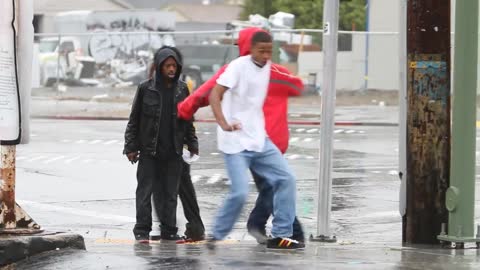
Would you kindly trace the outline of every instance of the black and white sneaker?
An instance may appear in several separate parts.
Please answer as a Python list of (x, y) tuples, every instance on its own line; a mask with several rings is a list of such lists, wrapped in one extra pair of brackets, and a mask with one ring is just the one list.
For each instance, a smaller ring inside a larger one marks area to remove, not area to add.
[(272, 239), (267, 240), (267, 248), (274, 249), (301, 249), (305, 248), (305, 244), (295, 240), (288, 238), (281, 238), (277, 237)]

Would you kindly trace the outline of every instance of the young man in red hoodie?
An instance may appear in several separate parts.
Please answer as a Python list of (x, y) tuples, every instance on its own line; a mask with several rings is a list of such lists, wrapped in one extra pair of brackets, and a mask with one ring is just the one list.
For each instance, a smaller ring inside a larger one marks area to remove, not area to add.
[[(303, 90), (303, 83), (298, 77), (292, 76), (288, 70), (282, 66), (272, 63), (268, 90), (263, 109), (264, 112), (266, 131), (269, 137), (282, 153), (285, 153), (288, 147), (289, 133), (287, 119), (288, 96), (299, 96)], [(266, 180), (255, 174), (253, 174), (259, 193), (255, 206), (249, 217), (247, 225), (248, 231), (256, 238), (258, 242), (264, 244), (267, 239), (265, 228), (266, 223), (273, 210), (273, 188), (268, 184)], [(209, 105), (208, 98), (212, 89), (215, 85), (218, 78), (225, 70), (228, 65), (225, 65), (210, 79), (198, 88), (195, 92), (182, 102), (178, 104), (178, 114), (180, 118), (187, 120), (192, 119), (194, 113), (201, 107)], [(240, 31), (238, 41), (240, 56), (244, 56), (250, 54), (251, 40), (252, 36), (261, 29), (252, 27)], [(301, 225), (296, 217), (293, 226), (293, 234), (292, 238), (298, 241), (304, 242), (304, 234)]]

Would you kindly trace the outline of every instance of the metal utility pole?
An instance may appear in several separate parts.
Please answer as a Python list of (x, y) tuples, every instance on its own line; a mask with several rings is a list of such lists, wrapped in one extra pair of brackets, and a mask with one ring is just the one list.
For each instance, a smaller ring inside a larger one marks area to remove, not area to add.
[(21, 95), (28, 99), (31, 85), (31, 67), (32, 59), (31, 49), (33, 45), (33, 5), (32, 1), (25, 1), (14, 0), (10, 1), (3, 1), (0, 11), (0, 34), (3, 42), (0, 42), (0, 81), (3, 98), (0, 108), (0, 204), (0, 234), (31, 233), (41, 232), (40, 228), (15, 201), (15, 175), (16, 145), (20, 142), (21, 130), (20, 125), (21, 113), (19, 88), (25, 89)]
[(323, 45), (322, 49), (324, 58), (323, 65), (322, 99), (320, 149), (318, 190), (317, 197), (318, 204), (317, 213), (317, 233), (316, 237), (311, 237), (312, 241), (336, 242), (336, 237), (331, 234), (330, 228), (332, 177), (333, 134), (334, 124), (334, 117), (336, 93), (335, 83), (336, 77), (336, 64), (338, 37), (339, 0), (325, 0), (323, 16), (324, 20)]
[(0, 152), (1, 156), (0, 159), (1, 163), (0, 172), (0, 196), (2, 207), (0, 219), (0, 224), (3, 224), (4, 229), (12, 229), (16, 228), (15, 201), (15, 146), (0, 146)]
[(39, 225), (35, 223), (32, 219), (20, 206), (15, 203), (15, 191), (16, 169), (15, 163), (16, 157), (16, 145), (2, 145), (0, 148), (1, 159), (0, 178), (0, 207), (1, 205), (0, 214), (0, 234), (29, 233), (36, 233), (41, 231)]
[(446, 207), (449, 212), (448, 231), (442, 230), (438, 240), (455, 243), (457, 248), (463, 248), (465, 242), (476, 242), (477, 248), (480, 247), (480, 226), (478, 226), (476, 235), (474, 235), (475, 178), (476, 118), (477, 81), (478, 59), (478, 26), (479, 4), (477, 0), (456, 0), (455, 27), (455, 45), (453, 117), (452, 126), (452, 149), (451, 172), (450, 176), (451, 182), (446, 194)]
[[(437, 236), (441, 230), (441, 224), (447, 222), (447, 210), (444, 204), (446, 190), (449, 184), (450, 146), (450, 0), (409, 0), (407, 6), (407, 68), (407, 107), (407, 145), (406, 149), (407, 163), (407, 195), (406, 214), (403, 220), (403, 241), (407, 243), (429, 244), (438, 243)], [(459, 2), (470, 2), (462, 0)]]

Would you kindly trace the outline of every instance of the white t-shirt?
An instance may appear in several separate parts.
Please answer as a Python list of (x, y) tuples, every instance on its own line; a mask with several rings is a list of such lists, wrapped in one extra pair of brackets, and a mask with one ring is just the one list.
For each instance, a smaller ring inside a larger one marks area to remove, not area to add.
[(219, 150), (228, 154), (234, 154), (245, 150), (259, 152), (263, 150), (266, 135), (263, 108), (264, 101), (267, 93), (270, 76), (271, 61), (269, 61), (264, 67), (259, 67), (253, 63), (251, 56), (247, 55), (238, 58), (232, 61), (221, 76), (217, 79), (217, 83), (228, 88), (223, 97), (222, 104), (222, 110), (228, 124), (240, 123), (242, 127), (241, 131), (225, 132), (219, 127), (217, 128), (218, 146)]

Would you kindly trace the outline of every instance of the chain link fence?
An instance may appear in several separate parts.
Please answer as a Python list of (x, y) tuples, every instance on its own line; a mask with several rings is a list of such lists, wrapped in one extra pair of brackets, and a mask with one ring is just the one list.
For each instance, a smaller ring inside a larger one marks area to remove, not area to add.
[[(96, 31), (91, 33), (53, 34), (39, 34), (35, 35), (34, 88), (40, 88), (61, 91), (74, 87), (103, 88), (114, 88), (134, 87), (142, 81), (148, 78), (148, 72), (155, 50), (164, 45), (177, 46), (184, 55), (184, 79), (188, 81), (194, 89), (210, 77), (222, 66), (238, 56), (238, 49), (235, 45), (239, 33), (234, 31), (170, 32), (118, 32)], [(338, 90), (363, 90), (367, 89), (386, 90), (399, 90), (399, 66), (398, 33), (339, 32), (336, 85)], [(289, 68), (291, 72), (303, 78), (309, 94), (321, 93), (322, 85), (323, 56), (322, 49), (322, 30), (307, 29), (285, 30), (273, 29), (274, 45), (273, 60)]]

